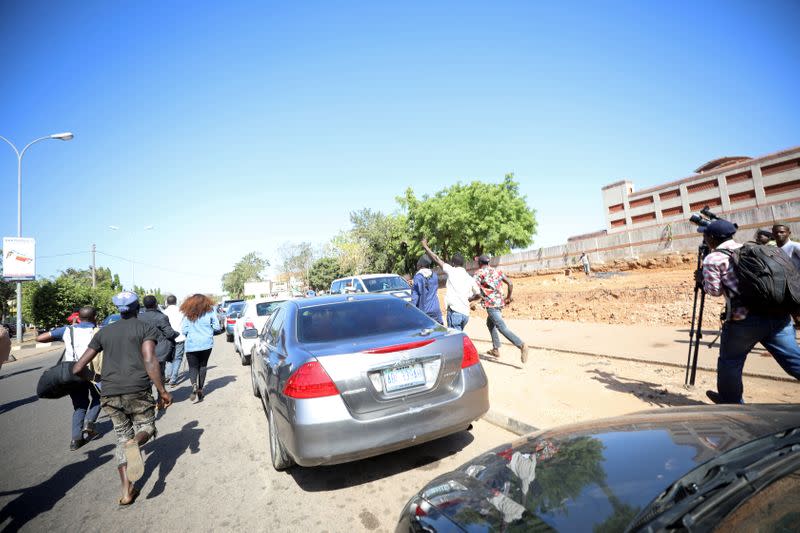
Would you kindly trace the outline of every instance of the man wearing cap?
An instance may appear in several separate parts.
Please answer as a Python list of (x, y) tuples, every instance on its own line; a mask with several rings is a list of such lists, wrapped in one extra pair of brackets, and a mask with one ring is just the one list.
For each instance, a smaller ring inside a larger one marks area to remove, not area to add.
[(717, 219), (698, 229), (704, 236), (704, 241), (712, 251), (703, 260), (701, 279), (705, 293), (714, 296), (724, 296), (726, 300), (726, 314), (721, 333), (720, 352), (717, 364), (717, 391), (707, 391), (707, 396), (715, 403), (743, 403), (742, 371), (747, 355), (757, 343), (761, 343), (786, 372), (800, 380), (800, 347), (797, 342), (789, 315), (781, 316), (764, 316), (752, 312), (738, 302), (739, 284), (730, 255), (720, 250), (738, 250), (742, 245), (732, 239), (738, 227), (727, 221)]
[(412, 280), (412, 304), (418, 308), (440, 324), (443, 324), (442, 315), (438, 298), (438, 275), (430, 269), (431, 264), (431, 260), (428, 256), (424, 254), (419, 259), (417, 263), (417, 271)]
[[(519, 349), (522, 363), (526, 363), (528, 358), (528, 346), (508, 328), (502, 316), (502, 310), (504, 306), (512, 302), (513, 283), (500, 271), (490, 266), (490, 258), (485, 254), (477, 258), (480, 268), (473, 276), (480, 290), (480, 294), (473, 297), (469, 300), (481, 299), (481, 303), (487, 313), (487, 319), (486, 323), (491, 335), (493, 348), (487, 353), (495, 357), (499, 357), (501, 344), (498, 332), (503, 334), (507, 339)], [(505, 299), (502, 294), (502, 283), (507, 284), (507, 294)]]
[[(139, 447), (156, 435), (155, 421), (156, 407), (165, 408), (172, 403), (171, 395), (165, 390), (155, 349), (159, 334), (152, 326), (137, 319), (139, 308), (138, 296), (134, 292), (124, 291), (113, 297), (112, 301), (122, 315), (120, 320), (98, 331), (90, 342), (87, 349), (73, 367), (73, 374), (83, 375), (88, 364), (100, 351), (104, 353), (102, 376), (101, 403), (104, 410), (111, 418), (117, 438), (117, 460), (122, 492), (119, 502), (121, 506), (131, 505), (139, 494), (134, 484), (144, 474), (144, 464)], [(158, 403), (153, 397), (151, 388), (154, 384), (159, 394)]]

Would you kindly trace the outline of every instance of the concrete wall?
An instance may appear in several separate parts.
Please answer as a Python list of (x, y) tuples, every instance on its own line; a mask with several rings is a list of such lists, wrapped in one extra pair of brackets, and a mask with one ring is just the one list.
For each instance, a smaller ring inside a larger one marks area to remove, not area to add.
[(634, 191), (633, 184), (627, 180), (614, 183), (602, 188), (603, 202), (607, 233), (624, 232), (638, 228), (670, 222), (674, 223), (688, 219), (690, 215), (707, 205), (713, 209), (727, 212), (800, 199), (800, 146), (751, 160), (740, 162), (640, 191)]
[[(696, 226), (687, 220), (682, 220), (574, 241), (561, 245), (524, 251), (497, 257), (491, 263), (508, 273), (555, 269), (577, 265), (577, 257), (584, 251), (588, 253), (591, 263), (598, 264), (619, 259), (629, 259), (647, 256), (696, 251), (702, 240), (702, 235), (696, 232)], [(800, 199), (730, 212), (714, 211), (720, 216), (740, 226), (735, 240), (742, 242), (753, 240), (756, 229), (770, 229), (775, 220), (789, 224), (795, 241), (800, 241)], [(476, 269), (475, 263), (468, 265), (468, 269)]]

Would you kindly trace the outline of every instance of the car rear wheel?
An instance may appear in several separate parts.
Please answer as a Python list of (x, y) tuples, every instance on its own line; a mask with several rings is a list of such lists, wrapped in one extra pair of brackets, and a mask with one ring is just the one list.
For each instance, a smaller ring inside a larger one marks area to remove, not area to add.
[(292, 460), (289, 457), (278, 436), (273, 411), (269, 404), (267, 407), (267, 413), (269, 429), (269, 440), (272, 464), (276, 471), (281, 471), (286, 470), (294, 464)]
[(255, 374), (255, 370), (253, 366), (252, 365), (250, 369), (251, 383), (253, 395), (257, 398), (260, 398), (260, 392), (257, 383)]
[(244, 367), (245, 366), (251, 365), (251, 360), (252, 355), (251, 354), (247, 354), (242, 350), (240, 350), (239, 355), (240, 355), (241, 363)]

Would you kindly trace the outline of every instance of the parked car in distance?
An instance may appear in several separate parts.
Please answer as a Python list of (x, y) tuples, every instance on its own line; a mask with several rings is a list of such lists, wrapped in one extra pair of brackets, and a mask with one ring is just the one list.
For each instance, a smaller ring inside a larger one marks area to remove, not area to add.
[(227, 342), (233, 342), (234, 328), (236, 321), (240, 316), (246, 304), (245, 300), (244, 301), (234, 302), (229, 305), (225, 316), (225, 320), (220, 323), (225, 329)]
[(395, 532), (508, 531), (797, 531), (800, 510), (800, 405), (776, 405), (696, 406), (654, 410), (569, 425), (538, 432), (480, 455), (452, 472), (437, 477), (416, 494), (403, 509)]
[(0, 324), (0, 326), (4, 327), (9, 332), (9, 336), (12, 337), (16, 336), (17, 329), (16, 327), (16, 323), (14, 322), (9, 322), (11, 321), (4, 323)]
[(225, 299), (220, 302), (217, 306), (216, 310), (218, 318), (220, 324), (224, 329), (226, 317), (229, 306), (233, 303), (244, 302), (244, 299)]
[(330, 294), (337, 294), (362, 293), (384, 293), (399, 297), (407, 301), (411, 302), (411, 288), (407, 282), (400, 276), (396, 274), (363, 274), (365, 275), (352, 276), (336, 279), (331, 283)]
[(110, 314), (112, 315), (108, 315), (100, 324), (99, 327), (102, 328), (118, 321), (122, 318), (120, 314)]
[(258, 333), (262, 329), (272, 312), (276, 310), (278, 306), (289, 298), (285, 297), (271, 297), (247, 301), (245, 307), (237, 321), (234, 327), (234, 349), (239, 355), (243, 366), (250, 365), (252, 351), (256, 344)]
[(253, 394), (260, 398), (266, 413), (272, 462), (275, 470), (283, 470), (295, 463), (307, 467), (348, 462), (411, 446), (465, 430), (489, 409), (487, 379), (472, 341), (462, 332), (445, 328), (407, 302), (389, 295), (359, 294), (289, 300), (280, 305), (263, 327), (251, 359), (251, 377)]

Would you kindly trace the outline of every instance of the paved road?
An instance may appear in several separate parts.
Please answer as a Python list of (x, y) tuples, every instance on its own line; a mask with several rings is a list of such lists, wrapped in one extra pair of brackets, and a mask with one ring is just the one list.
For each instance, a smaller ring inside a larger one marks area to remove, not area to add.
[(258, 530), (319, 532), (392, 531), (403, 503), (432, 477), (454, 468), (483, 451), (516, 437), (483, 421), (475, 422), (473, 430), (398, 452), (349, 464), (311, 469), (295, 468), (282, 474), (274, 471), (269, 460), (266, 420), (259, 402), (250, 393), (249, 369), (240, 365), (230, 343), (217, 336), (206, 384), (207, 397), (203, 403), (192, 405), (188, 400), (190, 389), (186, 380), (173, 393), (176, 402), (157, 423), (160, 437), (145, 446), (146, 473), (138, 485), (142, 493), (132, 508), (117, 508), (118, 480), (115, 466), (113, 431), (109, 420), (101, 415), (99, 429), (104, 435), (75, 452), (69, 452), (70, 400), (37, 400), (34, 384), (43, 370), (54, 363), (61, 350), (28, 357), (20, 362), (4, 365), (0, 374), (0, 458), (0, 529), (34, 531), (183, 531)]

